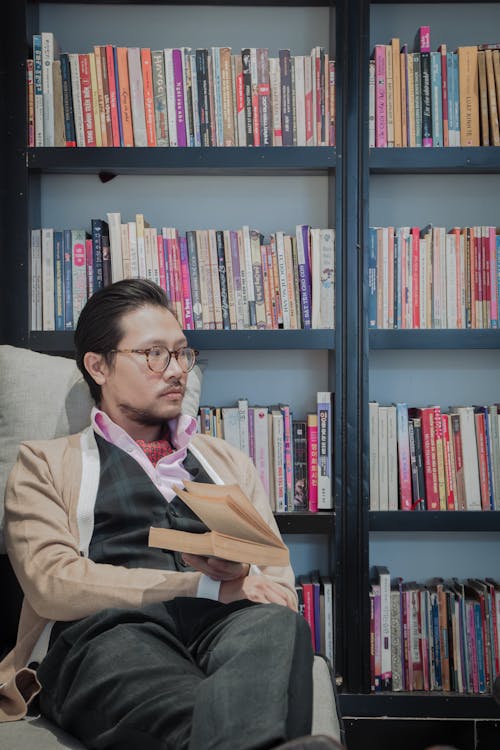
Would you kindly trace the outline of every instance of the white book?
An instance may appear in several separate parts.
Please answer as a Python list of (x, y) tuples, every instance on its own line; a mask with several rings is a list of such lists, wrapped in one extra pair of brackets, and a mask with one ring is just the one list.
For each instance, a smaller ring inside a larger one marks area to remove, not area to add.
[(378, 413), (378, 468), (379, 490), (379, 511), (385, 511), (389, 510), (389, 497), (388, 474), (388, 444), (387, 440), (388, 418), (388, 406), (379, 406)]
[(146, 274), (146, 278), (150, 281), (155, 281), (153, 263), (154, 263), (152, 249), (152, 241), (151, 233), (152, 229), (146, 227), (144, 230), (144, 244), (145, 256)]
[(55, 145), (54, 135), (55, 131), (54, 126), (54, 93), (52, 65), (55, 59), (59, 59), (59, 46), (52, 32), (41, 32), (42, 58), (42, 76), (43, 98), (43, 136), (44, 140), (43, 145), (51, 147)]
[(121, 244), (121, 214), (118, 212), (107, 212), (107, 220), (109, 228), (110, 249), (111, 261), (112, 282), (116, 282), (125, 278), (124, 274), (122, 249)]
[(175, 85), (173, 59), (173, 48), (164, 48), (165, 70), (165, 79), (167, 103), (168, 126), (170, 141), (170, 146), (174, 147), (178, 146), (176, 109), (175, 96)]
[(425, 238), (420, 238), (419, 246), (420, 244), (419, 288), (420, 310), (420, 328), (423, 329), (427, 328), (427, 286), (426, 282), (427, 268), (427, 244)]
[(247, 293), (247, 280), (246, 263), (244, 243), (243, 230), (237, 230), (238, 244), (238, 253), (240, 274), (239, 275), (239, 289), (240, 293), (236, 296), (240, 298), (240, 321), (242, 320), (244, 329), (250, 327), (250, 316)]
[(122, 223), (120, 228), (121, 232), (120, 242), (123, 270), (123, 278), (126, 279), (131, 277), (130, 262), (130, 254), (129, 231), (128, 223)]
[(382, 689), (391, 689), (392, 683), (391, 648), (391, 587), (389, 570), (384, 566), (379, 566), (375, 565), (375, 571), (380, 587), (380, 632), (381, 654), (381, 683)]
[(279, 58), (273, 57), (268, 58), (269, 68), (271, 99), (272, 121), (273, 125), (272, 144), (275, 146), (282, 146), (281, 102), (281, 88), (280, 65)]
[(268, 419), (268, 407), (248, 407), (253, 413), (254, 437), (254, 463), (267, 495), (269, 496), (270, 492), (269, 448)]
[(222, 96), (221, 74), (220, 65), (220, 47), (211, 47), (212, 81), (214, 109), (216, 141), (215, 146), (224, 146), (223, 131)]
[(375, 60), (369, 60), (369, 115), (368, 124), (369, 144), (369, 148), (375, 148)]
[(388, 510), (398, 510), (398, 461), (397, 438), (397, 421), (396, 406), (392, 405), (387, 407), (387, 435), (388, 457), (387, 468), (388, 466)]
[(42, 263), (41, 232), (40, 228), (31, 230), (31, 331), (38, 331), (42, 330)]
[(134, 146), (139, 147), (147, 147), (147, 139), (142, 72), (141, 57), (141, 52), (139, 47), (129, 47), (127, 52), (130, 93), (130, 100), (132, 115), (134, 142)]
[(327, 576), (321, 576), (320, 581), (323, 588), (324, 600), (324, 619), (325, 641), (325, 656), (330, 665), (333, 669), (334, 645), (333, 632), (334, 628), (333, 623), (333, 585), (331, 579)]
[(318, 440), (318, 510), (328, 510), (333, 508), (333, 473), (332, 450), (333, 417), (331, 399), (331, 392), (324, 392), (318, 391), (317, 396)]
[(335, 325), (335, 229), (320, 229), (312, 228), (310, 232), (311, 240), (311, 284), (312, 294), (311, 317), (312, 329), (333, 329)]
[(53, 228), (42, 228), (41, 233), (42, 280), (42, 330), (47, 331), (55, 330), (54, 291), (54, 257), (53, 234)]
[(129, 249), (130, 257), (130, 278), (139, 278), (139, 269), (137, 245), (137, 229), (135, 220), (128, 223)]
[(242, 398), (238, 400), (239, 428), (239, 439), (240, 449), (244, 454), (248, 456), (250, 455), (249, 446), (249, 435), (248, 412), (249, 405), (247, 399)]
[(218, 267), (218, 260), (216, 236), (216, 232), (213, 228), (208, 231), (208, 245), (212, 293), (215, 328), (219, 330), (223, 329), (222, 304), (220, 286), (220, 281)]
[(284, 237), (284, 233), (280, 231), (275, 233), (276, 241), (276, 250), (278, 270), (282, 312), (283, 318), (283, 329), (291, 329), (291, 323), (289, 295), (287, 280), (285, 254)]
[(272, 474), (273, 478), (275, 510), (282, 513), (286, 510), (285, 503), (285, 496), (286, 492), (285, 488), (284, 443), (284, 420), (282, 412), (276, 408), (271, 411), (272, 429), (272, 437), (273, 455)]
[(138, 274), (139, 278), (147, 278), (145, 247), (144, 231), (146, 226), (150, 226), (145, 222), (143, 213), (138, 213), (135, 218), (137, 248)]
[(450, 411), (460, 414), (460, 428), (462, 445), (463, 463), (463, 471), (465, 491), (465, 502), (466, 510), (482, 510), (481, 501), (478, 458), (476, 442), (475, 427), (474, 410), (472, 406), (454, 407)]
[(458, 312), (457, 303), (457, 288), (456, 265), (456, 238), (454, 234), (447, 234), (445, 242), (446, 254), (446, 267), (444, 271), (446, 278), (446, 298), (447, 323), (446, 327), (453, 329), (457, 328), (457, 316)]
[(145, 230), (147, 240), (149, 241), (150, 247), (152, 271), (152, 277), (154, 282), (158, 285), (160, 285), (160, 275), (158, 253), (158, 233), (156, 227), (150, 227)]
[(87, 300), (87, 283), (86, 252), (85, 241), (86, 237), (85, 230), (75, 229), (71, 229), (72, 277), (73, 318), (73, 325), (75, 328), (81, 311)]
[(240, 450), (240, 440), (239, 411), (238, 407), (222, 407), (222, 419), (224, 436), (224, 440), (234, 447)]
[(71, 52), (68, 56), (70, 65), (71, 79), (71, 86), (73, 106), (76, 140), (78, 147), (85, 147), (84, 120), (80, 86), (79, 55)]
[(249, 226), (242, 226), (243, 246), (243, 251), (245, 268), (246, 288), (246, 295), (248, 304), (249, 316), (249, 328), (256, 328), (256, 312), (255, 291), (253, 277), (251, 243)]
[(296, 119), (297, 141), (297, 146), (306, 146), (305, 101), (304, 56), (294, 56), (295, 82), (295, 88), (296, 94), (295, 98), (296, 106)]
[(379, 406), (378, 402), (373, 401), (369, 403), (369, 447), (370, 469), (369, 479), (370, 497), (370, 510), (375, 511), (380, 510), (379, 497), (378, 441), (379, 437), (379, 418), (378, 414)]

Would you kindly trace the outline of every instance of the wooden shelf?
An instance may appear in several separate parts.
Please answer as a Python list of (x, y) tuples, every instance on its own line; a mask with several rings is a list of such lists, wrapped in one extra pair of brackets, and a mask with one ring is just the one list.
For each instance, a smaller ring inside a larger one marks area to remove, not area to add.
[[(331, 330), (260, 330), (238, 331), (185, 331), (189, 344), (201, 351), (226, 349), (233, 350), (268, 350), (304, 349), (311, 350), (335, 350), (335, 332)], [(37, 351), (55, 354), (73, 354), (73, 331), (32, 331), (29, 336), (29, 347)]]
[(340, 708), (343, 717), (374, 717), (435, 718), (439, 717), (446, 718), (472, 719), (489, 718), (500, 719), (500, 707), (494, 701), (491, 695), (479, 695), (448, 693), (395, 693), (361, 694), (344, 693), (339, 695)]
[(500, 532), (500, 511), (417, 511), (413, 512), (399, 511), (370, 511), (369, 516), (369, 525), (370, 531), (411, 532), (471, 532), (475, 531), (486, 532)]
[(380, 148), (370, 149), (369, 158), (369, 169), (372, 174), (409, 174), (420, 173), (424, 174), (435, 173), (451, 174), (482, 173), (500, 173), (500, 147), (447, 147), (445, 148)]
[(370, 349), (491, 349), (500, 348), (500, 329), (477, 329), (460, 330), (456, 329), (400, 330), (370, 329), (368, 333)]
[(28, 149), (21, 155), (32, 172), (65, 174), (99, 174), (105, 182), (117, 174), (202, 174), (206, 173), (247, 175), (252, 174), (300, 175), (316, 174), (336, 168), (336, 152), (334, 147), (202, 147), (94, 148), (83, 148), (45, 147)]

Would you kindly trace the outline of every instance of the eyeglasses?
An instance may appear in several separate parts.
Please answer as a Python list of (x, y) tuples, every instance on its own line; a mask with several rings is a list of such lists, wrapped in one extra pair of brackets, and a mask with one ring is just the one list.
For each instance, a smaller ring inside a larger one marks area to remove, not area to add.
[(116, 349), (110, 350), (110, 353), (135, 353), (145, 355), (147, 363), (150, 370), (157, 373), (162, 373), (168, 368), (171, 361), (171, 357), (174, 356), (182, 371), (186, 373), (192, 370), (196, 362), (196, 357), (200, 351), (187, 347), (182, 347), (174, 351), (170, 351), (166, 347), (156, 346), (145, 349)]

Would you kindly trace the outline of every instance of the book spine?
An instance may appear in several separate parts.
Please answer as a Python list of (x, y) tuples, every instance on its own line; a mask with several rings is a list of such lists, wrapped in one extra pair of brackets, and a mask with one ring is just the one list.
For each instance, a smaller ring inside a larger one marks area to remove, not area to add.
[(118, 105), (115, 70), (114, 59), (114, 53), (113, 46), (108, 44), (104, 47), (105, 51), (107, 70), (107, 74), (109, 89), (110, 112), (112, 131), (112, 146), (121, 146), (118, 112)]
[(406, 404), (399, 403), (396, 405), (397, 423), (398, 457), (399, 461), (399, 506), (401, 510), (412, 510), (412, 496), (411, 473), (409, 442), (408, 417), (408, 409)]
[(66, 147), (76, 147), (76, 139), (74, 119), (72, 91), (71, 86), (71, 75), (69, 57), (66, 52), (61, 55), (61, 71), (63, 98), (63, 105)]
[(84, 137), (86, 146), (95, 147), (96, 143), (94, 121), (91, 86), (89, 54), (78, 54), (79, 67), (81, 95), (83, 115)]
[(177, 145), (180, 147), (187, 147), (186, 121), (186, 115), (184, 103), (184, 93), (182, 57), (182, 50), (175, 48), (172, 53), (173, 68), (175, 107), (175, 117), (177, 137)]
[(55, 330), (64, 330), (64, 285), (63, 272), (64, 256), (63, 235), (63, 231), (54, 231), (53, 236), (54, 258), (54, 302)]
[(420, 64), (421, 86), (422, 114), (422, 147), (433, 147), (432, 110), (432, 94), (431, 89), (430, 30), (430, 26), (421, 26), (419, 31), (420, 41)]
[(309, 511), (314, 512), (318, 511), (318, 421), (317, 414), (307, 414), (307, 459), (308, 497)]
[(226, 264), (224, 244), (224, 234), (222, 230), (215, 231), (217, 255), (217, 266), (219, 278), (222, 320), (222, 328), (225, 330), (230, 330), (231, 326), (229, 308), (228, 285), (227, 281)]
[(332, 417), (331, 392), (318, 392), (317, 397), (318, 441), (318, 510), (327, 510), (333, 508), (332, 487)]
[(280, 78), (281, 106), (281, 118), (282, 140), (283, 147), (293, 145), (293, 122), (291, 84), (291, 62), (289, 49), (280, 49), (279, 54)]
[(43, 146), (55, 146), (54, 135), (54, 98), (52, 70), (52, 64), (58, 53), (57, 45), (53, 33), (49, 32), (41, 32), (41, 39), (42, 84), (43, 108)]
[(63, 233), (63, 247), (64, 251), (63, 262), (63, 275), (64, 297), (64, 324), (65, 330), (73, 330), (73, 300), (72, 277), (72, 243), (71, 230), (65, 229)]
[(73, 308), (72, 312), (73, 322), (73, 326), (76, 327), (80, 313), (87, 300), (86, 258), (85, 234), (85, 230), (71, 230), (72, 258), (72, 288)]
[(190, 276), (189, 259), (187, 241), (186, 236), (180, 236), (179, 241), (180, 271), (181, 273), (182, 299), (184, 328), (187, 330), (193, 330), (194, 326)]
[(376, 147), (387, 147), (387, 124), (386, 101), (386, 58), (384, 45), (376, 45), (374, 54), (375, 64), (375, 143)]

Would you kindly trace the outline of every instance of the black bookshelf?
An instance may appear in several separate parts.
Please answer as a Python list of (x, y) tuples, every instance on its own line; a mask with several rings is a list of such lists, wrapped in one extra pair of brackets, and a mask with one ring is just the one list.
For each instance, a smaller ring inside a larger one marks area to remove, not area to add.
[(456, 329), (400, 330), (370, 329), (369, 334), (369, 349), (489, 349), (500, 348), (500, 329), (474, 329), (462, 330)]
[(195, 147), (101, 148), (31, 148), (26, 150), (26, 159), (28, 167), (32, 172), (63, 174), (77, 173), (102, 175), (104, 179), (120, 174), (204, 174), (208, 171), (212, 174), (272, 174), (276, 175), (315, 174), (336, 168), (336, 152), (334, 147), (317, 147)]
[[(241, 330), (229, 331), (219, 330), (207, 331), (207, 330), (185, 331), (190, 344), (201, 351), (226, 349), (245, 350), (257, 350), (264, 349), (279, 350), (290, 349), (323, 350), (335, 350), (335, 332), (331, 330)], [(73, 331), (32, 331), (29, 335), (29, 347), (37, 351), (54, 354), (61, 353), (71, 353), (73, 349)]]
[(370, 511), (369, 516), (369, 527), (371, 531), (416, 532), (416, 531), (440, 533), (445, 532), (500, 532), (500, 511), (441, 511), (437, 512), (431, 511), (412, 512), (398, 511)]
[(331, 535), (334, 529), (335, 518), (334, 513), (330, 512), (298, 512), (276, 513), (275, 518), (282, 534), (320, 534)]
[(369, 169), (373, 174), (441, 173), (460, 174), (471, 173), (498, 173), (500, 169), (500, 147), (447, 147), (445, 148), (380, 148), (370, 149), (369, 156)]
[(346, 693), (339, 695), (339, 701), (343, 717), (398, 717), (427, 718), (488, 719), (500, 719), (500, 708), (494, 701), (490, 694), (479, 695), (450, 693), (406, 692), (396, 693), (358, 694)]

